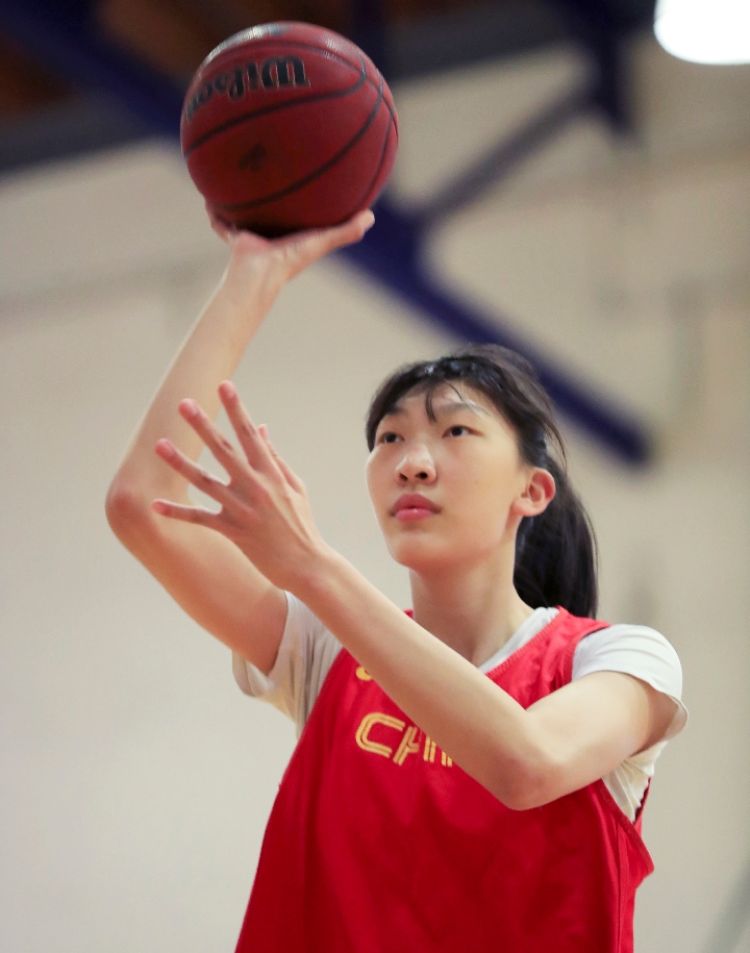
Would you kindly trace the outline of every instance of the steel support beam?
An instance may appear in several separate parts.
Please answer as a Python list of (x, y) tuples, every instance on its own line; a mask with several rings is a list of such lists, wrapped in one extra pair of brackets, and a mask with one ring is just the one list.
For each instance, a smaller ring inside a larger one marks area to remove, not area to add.
[(651, 455), (651, 441), (641, 422), (614, 402), (585, 384), (511, 330), (511, 322), (494, 313), (485, 312), (463, 299), (459, 291), (440, 284), (435, 275), (423, 266), (421, 251), (423, 244), (418, 220), (383, 197), (376, 207), (377, 225), (362, 243), (348, 247), (339, 253), (368, 277), (383, 285), (427, 323), (437, 327), (456, 340), (457, 346), (466, 343), (497, 343), (522, 353), (536, 368), (558, 411), (579, 428), (589, 439), (620, 460), (632, 465), (645, 464)]
[(91, 4), (83, 0), (0, 0), (0, 22), (5, 32), (19, 43), (48, 70), (58, 73), (74, 85), (99, 95), (107, 96), (119, 108), (124, 107), (143, 124), (144, 134), (158, 134), (173, 139), (178, 129), (183, 92), (170, 77), (161, 74), (102, 35), (90, 14)]
[[(483, 189), (511, 171), (515, 165), (592, 104), (591, 90), (573, 90), (528, 122), (524, 128), (492, 148), (421, 210), (409, 211), (384, 197), (377, 209), (379, 223), (364, 242), (341, 253), (356, 268), (384, 285), (400, 300), (457, 341), (493, 341), (516, 349), (533, 361), (560, 412), (583, 430), (591, 439), (624, 462), (640, 465), (650, 456), (650, 439), (644, 427), (599, 393), (593, 391), (510, 330), (510, 323), (497, 315), (485, 314), (462, 298), (458, 292), (441, 286), (434, 274), (424, 266), (423, 248), (432, 222), (477, 197)], [(182, 93), (171, 79), (162, 76), (103, 38), (91, 23), (86, 2), (67, 3), (50, 0), (2, 1), (0, 12), (5, 28), (45, 63), (79, 85), (105, 93), (140, 119), (146, 132), (177, 140)], [(369, 2), (361, 2), (360, 23), (367, 22)]]

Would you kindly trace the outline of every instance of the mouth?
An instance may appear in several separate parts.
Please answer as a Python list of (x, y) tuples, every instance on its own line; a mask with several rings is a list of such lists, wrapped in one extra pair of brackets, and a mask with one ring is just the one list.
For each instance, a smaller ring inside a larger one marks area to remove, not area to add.
[(391, 511), (391, 515), (400, 521), (405, 522), (424, 519), (434, 515), (439, 512), (439, 507), (427, 498), (417, 494), (413, 494), (404, 496), (398, 499)]

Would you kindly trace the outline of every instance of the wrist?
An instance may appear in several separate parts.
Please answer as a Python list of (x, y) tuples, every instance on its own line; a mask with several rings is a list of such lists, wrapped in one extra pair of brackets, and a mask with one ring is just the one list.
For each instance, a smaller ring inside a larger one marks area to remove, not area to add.
[(333, 596), (337, 588), (337, 582), (351, 566), (343, 556), (323, 541), (305, 563), (289, 589), (296, 596), (310, 608)]
[(243, 312), (258, 311), (264, 313), (269, 310), (284, 284), (283, 278), (267, 267), (262, 267), (256, 262), (243, 263), (241, 267), (231, 260), (220, 281), (218, 293), (233, 309)]

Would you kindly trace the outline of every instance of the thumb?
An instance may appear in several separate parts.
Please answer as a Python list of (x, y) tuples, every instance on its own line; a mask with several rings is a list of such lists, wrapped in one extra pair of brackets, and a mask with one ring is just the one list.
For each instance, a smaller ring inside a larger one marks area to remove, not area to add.
[(309, 264), (337, 249), (360, 241), (376, 221), (373, 212), (368, 209), (357, 213), (344, 223), (327, 228), (302, 231), (290, 236), (285, 241), (291, 275), (295, 275)]

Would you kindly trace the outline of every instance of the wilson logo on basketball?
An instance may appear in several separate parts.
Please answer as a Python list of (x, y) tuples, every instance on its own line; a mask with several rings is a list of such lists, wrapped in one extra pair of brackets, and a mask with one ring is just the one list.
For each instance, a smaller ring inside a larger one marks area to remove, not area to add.
[(241, 99), (250, 91), (300, 87), (306, 87), (311, 85), (307, 77), (303, 60), (295, 55), (284, 57), (272, 57), (259, 62), (249, 62), (245, 66), (226, 73), (219, 73), (210, 80), (203, 84), (187, 105), (185, 113), (186, 119), (190, 120), (200, 108), (209, 102), (216, 95), (225, 96), (234, 101)]

